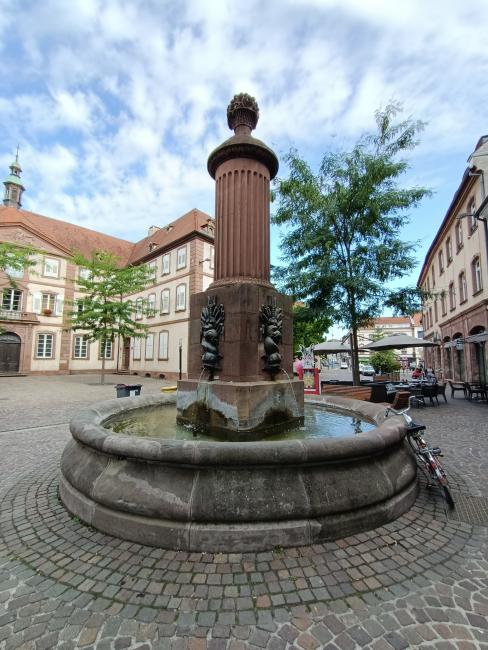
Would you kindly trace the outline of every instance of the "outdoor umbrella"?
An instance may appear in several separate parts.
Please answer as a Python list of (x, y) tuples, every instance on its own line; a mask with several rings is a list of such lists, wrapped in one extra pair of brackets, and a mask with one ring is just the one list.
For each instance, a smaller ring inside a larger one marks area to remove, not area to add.
[(415, 347), (432, 347), (440, 344), (424, 339), (421, 339), (404, 334), (397, 334), (388, 336), (366, 345), (361, 346), (360, 350), (387, 350), (408, 348)]
[(344, 353), (351, 353), (351, 347), (343, 344), (337, 340), (332, 340), (325, 342), (321, 343), (314, 346), (314, 352), (319, 353), (325, 354)]

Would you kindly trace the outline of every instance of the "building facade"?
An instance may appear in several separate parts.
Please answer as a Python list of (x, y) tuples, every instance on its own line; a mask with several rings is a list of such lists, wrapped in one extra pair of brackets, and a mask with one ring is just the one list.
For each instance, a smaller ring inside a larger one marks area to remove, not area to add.
[(482, 136), (468, 159), (468, 165), (444, 218), (425, 258), (417, 284), (424, 291), (423, 320), (425, 338), (440, 344), (425, 351), (427, 364), (442, 371), (444, 376), (458, 381), (487, 382), (487, 364), (486, 342), (488, 338), (488, 292), (487, 288), (488, 266), (487, 260), (488, 252), (487, 203), (485, 185), (488, 168), (488, 136)]
[[(423, 329), (421, 321), (421, 314), (414, 314), (411, 316), (387, 317), (380, 317), (371, 321), (368, 325), (358, 329), (358, 342), (360, 347), (368, 344), (368, 342), (375, 340), (377, 335), (388, 336), (399, 334), (403, 334), (417, 338), (423, 338)], [(408, 365), (420, 363), (423, 358), (423, 348), (406, 348), (393, 351), (400, 361), (406, 361)], [(360, 350), (360, 357), (366, 362), (374, 351)]]
[[(5, 181), (4, 205), (0, 207), (0, 241), (36, 248), (35, 266), (18, 273), (0, 271), (0, 373), (46, 374), (100, 372), (103, 352), (107, 371), (118, 371), (172, 378), (186, 375), (190, 294), (206, 290), (213, 278), (214, 235), (213, 218), (195, 208), (164, 227), (151, 227), (147, 236), (139, 242), (134, 243), (21, 209), (23, 187), (20, 178), (21, 169), (17, 159), (10, 167), (11, 173)], [(108, 342), (103, 351), (97, 342), (89, 342), (82, 332), (69, 332), (69, 313), (76, 301), (83, 296), (76, 281), (84, 271), (69, 261), (74, 250), (89, 258), (95, 250), (105, 250), (117, 256), (123, 264), (147, 264), (154, 272), (154, 283), (139, 294), (124, 297), (134, 304), (134, 319), (141, 319), (148, 327), (146, 338)], [(144, 303), (151, 308), (151, 316), (142, 316), (147, 312), (139, 307)]]

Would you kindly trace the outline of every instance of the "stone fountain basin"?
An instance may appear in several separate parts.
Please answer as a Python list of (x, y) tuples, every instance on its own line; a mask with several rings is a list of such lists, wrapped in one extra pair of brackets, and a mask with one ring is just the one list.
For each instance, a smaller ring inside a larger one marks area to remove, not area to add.
[(314, 403), (327, 405), (377, 424), (377, 428), (352, 437), (258, 442), (212, 442), (140, 438), (113, 434), (102, 424), (120, 413), (133, 414), (137, 409), (175, 404), (175, 394), (106, 401), (79, 413), (70, 423), (72, 438), (64, 450), (61, 461), (60, 496), (66, 508), (89, 525), (114, 536), (152, 546), (190, 551), (241, 552), (310, 544), (342, 537), (379, 526), (396, 518), (410, 508), (417, 496), (416, 464), (405, 440), (405, 425), (400, 417), (384, 418), (385, 406), (334, 396), (323, 396)]

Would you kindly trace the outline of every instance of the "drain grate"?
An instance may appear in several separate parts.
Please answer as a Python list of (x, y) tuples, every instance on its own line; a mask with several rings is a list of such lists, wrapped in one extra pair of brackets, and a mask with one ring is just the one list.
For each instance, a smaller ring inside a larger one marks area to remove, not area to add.
[(488, 526), (488, 498), (482, 497), (467, 496), (459, 493), (454, 492), (453, 496), (455, 503), (455, 509), (450, 511), (448, 516), (450, 520), (461, 521), (470, 524)]

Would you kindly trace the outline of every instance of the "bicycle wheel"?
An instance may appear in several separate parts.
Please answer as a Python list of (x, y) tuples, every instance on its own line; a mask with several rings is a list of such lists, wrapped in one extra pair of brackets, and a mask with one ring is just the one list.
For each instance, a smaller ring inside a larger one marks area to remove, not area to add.
[(430, 471), (432, 478), (436, 479), (442, 491), (444, 497), (450, 509), (454, 508), (454, 501), (449, 490), (447, 477), (442, 465), (438, 459), (434, 455), (429, 454), (429, 465)]
[(455, 505), (455, 504), (449, 489), (448, 486), (444, 485), (442, 487), (444, 497), (450, 509), (454, 509)]

